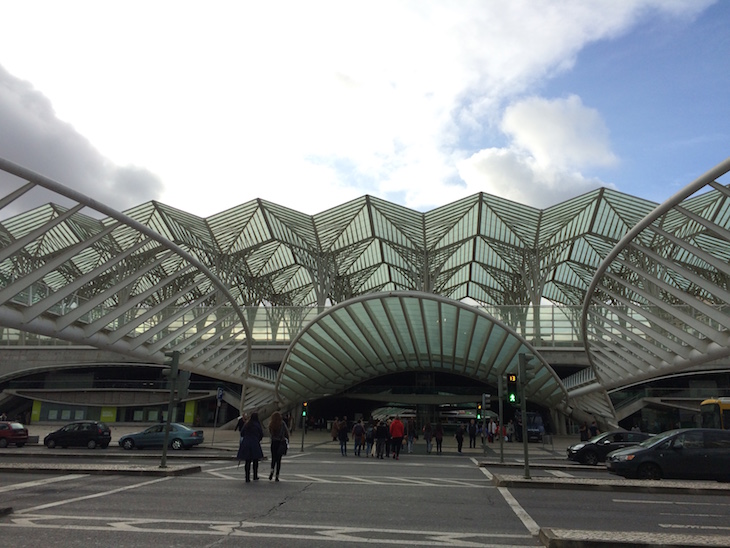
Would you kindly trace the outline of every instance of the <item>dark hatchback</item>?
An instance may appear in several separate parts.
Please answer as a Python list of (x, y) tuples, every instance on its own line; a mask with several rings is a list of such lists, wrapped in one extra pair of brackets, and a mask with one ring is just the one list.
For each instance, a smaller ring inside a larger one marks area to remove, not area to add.
[(629, 478), (654, 479), (686, 479), (730, 481), (730, 431), (715, 429), (693, 429), (672, 430), (661, 433), (646, 440), (639, 445), (614, 451), (607, 456), (606, 465), (609, 472)]
[(571, 446), (567, 448), (567, 455), (568, 459), (579, 462), (583, 464), (595, 465), (606, 460), (606, 456), (611, 452), (619, 449), (639, 444), (653, 435), (641, 432), (618, 430), (603, 433), (588, 440)]
[(4, 448), (11, 444), (22, 447), (28, 442), (28, 431), (23, 424), (13, 421), (0, 421), (0, 448)]
[(66, 425), (59, 429), (48, 434), (44, 439), (44, 445), (49, 448), (53, 448), (59, 446), (64, 448), (72, 446), (81, 447), (87, 447), (91, 449), (98, 447), (107, 448), (111, 440), (111, 433), (109, 428), (105, 423), (96, 421), (78, 421)]

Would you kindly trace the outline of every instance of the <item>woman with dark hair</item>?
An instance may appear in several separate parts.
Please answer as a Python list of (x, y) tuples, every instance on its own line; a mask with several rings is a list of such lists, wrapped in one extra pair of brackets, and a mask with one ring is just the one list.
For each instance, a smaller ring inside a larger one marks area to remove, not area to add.
[(282, 458), (288, 446), (289, 430), (283, 420), (280, 412), (275, 411), (270, 420), (268, 429), (271, 440), (271, 453), (272, 457), (271, 464), (271, 471), (269, 477), (270, 482), (275, 474), (275, 479), (278, 483)]
[(245, 468), (246, 482), (250, 482), (250, 474), (253, 463), (253, 479), (258, 481), (258, 468), (259, 460), (263, 459), (263, 452), (260, 443), (263, 437), (263, 429), (259, 420), (258, 413), (254, 412), (242, 427), (241, 434), (241, 438), (237, 457), (239, 461), (245, 461)]

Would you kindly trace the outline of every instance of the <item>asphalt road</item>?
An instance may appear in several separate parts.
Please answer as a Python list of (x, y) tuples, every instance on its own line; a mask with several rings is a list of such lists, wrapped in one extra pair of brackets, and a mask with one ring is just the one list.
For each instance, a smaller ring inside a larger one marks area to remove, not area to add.
[[(621, 491), (539, 487), (529, 485), (496, 486), (494, 476), (523, 473), (519, 466), (485, 465), (478, 454), (403, 455), (399, 461), (340, 456), (330, 444), (291, 451), (283, 463), (281, 482), (268, 482), (268, 460), (261, 463), (260, 481), (245, 484), (243, 468), (229, 454), (201, 449), (175, 453), (174, 462), (199, 465), (201, 472), (186, 475), (161, 477), (75, 473), (64, 468), (64, 463), (146, 462), (151, 468), (160, 465), (155, 452), (91, 451), (50, 453), (46, 450), (3, 454), (3, 462), (59, 462), (58, 473), (0, 472), (0, 508), (13, 508), (0, 519), (0, 534), (5, 545), (14, 547), (47, 545), (72, 546), (254, 546), (281, 547), (392, 544), (407, 546), (544, 546), (539, 530), (591, 532), (604, 541), (618, 540), (628, 532), (653, 538), (669, 534), (676, 540), (691, 538), (700, 545), (730, 546), (730, 508), (725, 490), (721, 495)], [(553, 478), (599, 483), (608, 477), (604, 469), (579, 467), (557, 458), (533, 463), (531, 476), (547, 481)]]

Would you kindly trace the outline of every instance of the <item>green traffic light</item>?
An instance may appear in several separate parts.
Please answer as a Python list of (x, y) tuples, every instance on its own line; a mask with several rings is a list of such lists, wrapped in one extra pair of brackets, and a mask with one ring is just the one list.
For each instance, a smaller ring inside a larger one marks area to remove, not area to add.
[(516, 401), (516, 395), (514, 393), (510, 393), (509, 396), (509, 400), (511, 403), (515, 403)]

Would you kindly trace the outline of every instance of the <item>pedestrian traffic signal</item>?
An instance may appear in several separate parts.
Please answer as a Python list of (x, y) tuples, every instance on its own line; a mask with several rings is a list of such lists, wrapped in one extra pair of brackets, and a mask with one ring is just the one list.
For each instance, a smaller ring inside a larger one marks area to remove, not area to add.
[(302, 417), (306, 417), (307, 416), (308, 402), (304, 401), (306, 402), (303, 402), (302, 413)]
[(478, 404), (477, 407), (476, 419), (479, 420), (481, 420), (482, 414), (482, 404)]
[(507, 375), (507, 398), (509, 403), (514, 404), (519, 404), (519, 399), (517, 383), (517, 375), (512, 373)]

